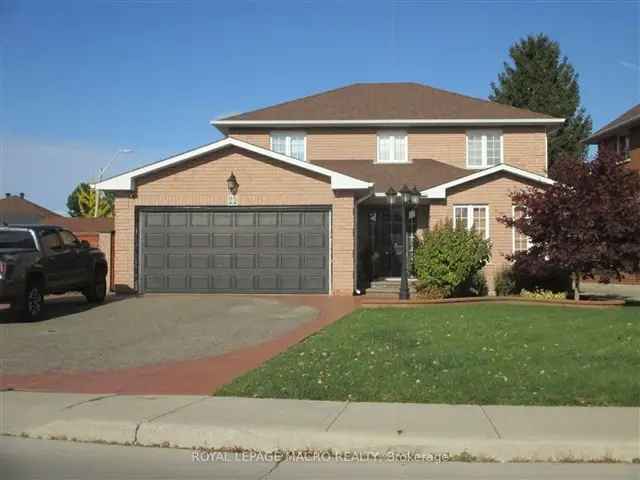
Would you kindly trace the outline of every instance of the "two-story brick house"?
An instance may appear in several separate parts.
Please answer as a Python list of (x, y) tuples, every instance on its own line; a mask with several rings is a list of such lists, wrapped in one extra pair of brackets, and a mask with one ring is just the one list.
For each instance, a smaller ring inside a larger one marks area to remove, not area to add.
[(615, 151), (624, 157), (625, 160), (629, 162), (630, 167), (640, 171), (640, 103), (627, 111), (598, 130), (585, 140), (585, 143), (598, 145), (598, 148), (606, 148)]
[(526, 248), (526, 240), (496, 221), (496, 217), (514, 212), (508, 192), (528, 186), (542, 187), (553, 182), (547, 178), (547, 132), (564, 122), (557, 118), (412, 83), (387, 83), (379, 84), (357, 84), (211, 122), (226, 136), (221, 140), (105, 180), (96, 187), (116, 192), (115, 284), (123, 288), (146, 292), (270, 292), (351, 294), (371, 278), (398, 276), (401, 252), (400, 211), (389, 207), (384, 194), (390, 186), (398, 190), (405, 184), (422, 192), (420, 202), (410, 219), (410, 236), (447, 219), (477, 230), (492, 241), (492, 259), (485, 272), (491, 289), (494, 273), (516, 249)]

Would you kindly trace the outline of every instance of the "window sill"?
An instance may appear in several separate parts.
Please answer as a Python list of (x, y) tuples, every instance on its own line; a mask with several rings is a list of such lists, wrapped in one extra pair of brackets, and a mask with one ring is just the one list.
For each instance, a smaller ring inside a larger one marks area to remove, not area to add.
[(396, 165), (409, 164), (414, 163), (411, 161), (373, 161), (373, 164), (376, 165)]

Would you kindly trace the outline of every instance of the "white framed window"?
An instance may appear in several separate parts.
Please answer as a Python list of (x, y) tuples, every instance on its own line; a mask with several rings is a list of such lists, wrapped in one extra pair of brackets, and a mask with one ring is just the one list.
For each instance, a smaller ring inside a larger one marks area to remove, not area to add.
[(408, 163), (408, 146), (407, 133), (406, 131), (390, 130), (379, 131), (377, 135), (377, 163)]
[[(512, 228), (512, 237), (513, 241), (512, 243), (513, 253), (526, 252), (531, 248), (531, 242), (530, 238), (517, 230), (514, 225)], [(512, 218), (516, 219), (520, 218), (525, 215), (525, 209), (522, 207), (514, 205), (512, 208)]]
[(305, 132), (295, 131), (275, 131), (271, 133), (271, 150), (302, 161), (306, 161), (306, 136)]
[(453, 207), (454, 209), (453, 224), (455, 229), (460, 226), (469, 230), (475, 230), (482, 238), (489, 239), (489, 207), (486, 205), (457, 205)]
[(616, 149), (617, 153), (621, 155), (626, 159), (629, 157), (630, 145), (630, 138), (629, 134), (624, 136), (616, 136)]
[(467, 141), (466, 155), (467, 159), (467, 168), (486, 168), (503, 163), (503, 135), (501, 130), (469, 130), (466, 135)]

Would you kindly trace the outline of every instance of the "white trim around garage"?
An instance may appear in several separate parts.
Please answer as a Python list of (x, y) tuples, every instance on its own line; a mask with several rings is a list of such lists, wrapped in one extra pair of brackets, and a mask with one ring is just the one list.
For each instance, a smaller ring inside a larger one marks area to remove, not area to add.
[(298, 168), (319, 174), (330, 178), (332, 190), (367, 189), (373, 187), (372, 183), (360, 180), (307, 162), (298, 160), (246, 142), (231, 137), (227, 138), (165, 159), (121, 174), (92, 185), (99, 190), (114, 191), (132, 191), (135, 187), (135, 179), (141, 176), (221, 149), (227, 147), (232, 146), (256, 153)]
[(547, 185), (554, 185), (555, 181), (545, 176), (534, 173), (506, 164), (500, 164), (451, 181), (422, 191), (421, 195), (428, 198), (438, 199), (442, 199), (446, 198), (446, 193), (448, 189), (494, 174), (503, 172), (508, 173), (521, 178)]

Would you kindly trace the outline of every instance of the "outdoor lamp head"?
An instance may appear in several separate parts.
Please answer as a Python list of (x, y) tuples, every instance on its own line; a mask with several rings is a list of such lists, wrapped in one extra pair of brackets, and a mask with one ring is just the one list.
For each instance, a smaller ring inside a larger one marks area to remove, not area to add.
[(408, 204), (411, 200), (412, 191), (408, 188), (406, 184), (405, 184), (400, 191), (401, 197), (402, 197), (402, 201), (404, 204)]
[(416, 186), (414, 186), (411, 192), (411, 201), (414, 205), (418, 205), (420, 198), (421, 195)]
[(239, 185), (233, 172), (232, 172), (230, 176), (227, 180), (228, 191), (234, 195), (238, 192)]
[(389, 204), (392, 205), (395, 201), (397, 194), (397, 192), (392, 188), (394, 187), (389, 187), (389, 188), (385, 193), (386, 196)]

